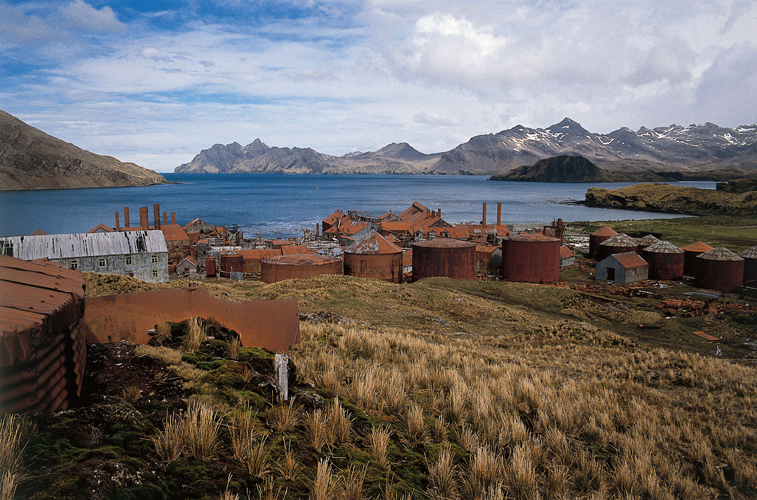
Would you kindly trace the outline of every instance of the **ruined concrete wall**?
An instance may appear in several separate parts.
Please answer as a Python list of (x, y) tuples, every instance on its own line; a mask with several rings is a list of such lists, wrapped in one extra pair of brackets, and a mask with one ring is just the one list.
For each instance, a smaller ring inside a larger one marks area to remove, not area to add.
[(260, 347), (276, 352), (287, 352), (290, 347), (299, 341), (299, 320), (296, 300), (286, 300), (231, 302), (219, 299), (202, 287), (187, 288), (125, 294), (85, 299), (85, 326), (88, 342), (111, 342), (123, 340), (138, 343), (147, 343), (150, 337), (147, 331), (162, 321), (179, 322), (192, 317), (212, 318), (240, 334), (242, 345)]

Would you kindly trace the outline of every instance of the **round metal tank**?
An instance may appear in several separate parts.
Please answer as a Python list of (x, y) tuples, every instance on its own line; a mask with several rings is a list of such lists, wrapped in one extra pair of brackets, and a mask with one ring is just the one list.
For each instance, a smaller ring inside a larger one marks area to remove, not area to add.
[(402, 279), (402, 269), (403, 259), (402, 250), (375, 231), (371, 231), (366, 237), (345, 249), (343, 257), (344, 261), (344, 274), (357, 277), (376, 279), (396, 283), (400, 283)]
[(684, 260), (684, 275), (689, 276), (696, 276), (697, 255), (712, 250), (712, 247), (700, 241), (681, 248), (685, 251)]
[(437, 238), (413, 243), (413, 280), (417, 281), (424, 278), (433, 277), (447, 277), (457, 279), (475, 279), (476, 249), (476, 243), (446, 238)]
[(647, 234), (647, 235), (637, 240), (638, 247), (640, 251), (661, 241), (652, 234)]
[(604, 241), (618, 234), (618, 233), (608, 226), (603, 226), (603, 227), (594, 232), (589, 235), (589, 258), (596, 258), (599, 245)]
[(744, 259), (744, 269), (743, 286), (757, 287), (757, 245), (750, 248), (738, 254), (738, 255)]
[(661, 280), (673, 280), (680, 279), (683, 275), (685, 251), (666, 241), (659, 241), (659, 242), (645, 248), (641, 252), (642, 258), (649, 264), (648, 279)]
[(291, 255), (268, 257), (261, 259), (261, 278), (264, 283), (273, 283), (289, 279), (306, 279), (312, 277), (326, 274), (339, 275), (343, 275), (342, 265), (342, 261), (336, 257), (308, 254), (295, 254)]
[(727, 291), (732, 291), (741, 288), (744, 275), (744, 259), (726, 248), (722, 247), (718, 247), (706, 252), (698, 255), (696, 267), (695, 285), (699, 287)]
[(600, 243), (597, 250), (596, 260), (598, 262), (613, 254), (621, 253), (636, 252), (638, 253), (638, 241), (623, 233), (618, 233), (618, 234)]
[(559, 277), (560, 250), (561, 240), (538, 234), (521, 233), (517, 235), (503, 238), (502, 243), (502, 277), (509, 281), (516, 281), (532, 283), (546, 283), (558, 281)]

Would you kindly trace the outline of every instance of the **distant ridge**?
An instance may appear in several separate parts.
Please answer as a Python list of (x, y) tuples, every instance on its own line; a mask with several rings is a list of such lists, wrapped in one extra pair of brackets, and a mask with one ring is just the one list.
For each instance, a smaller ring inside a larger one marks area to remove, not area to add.
[(391, 144), (375, 152), (353, 153), (342, 156), (325, 155), (312, 149), (268, 147), (258, 139), (246, 147), (233, 143), (225, 146), (218, 144), (201, 152), (190, 162), (176, 168), (175, 173), (325, 173), (422, 174), (490, 174), (505, 173), (522, 165), (532, 165), (543, 159), (562, 156), (582, 156), (604, 171), (614, 172), (655, 171), (663, 178), (677, 172), (680, 178), (724, 180), (757, 173), (757, 124), (739, 126), (734, 129), (720, 127), (711, 123), (686, 127), (675, 125), (650, 129), (643, 127), (636, 132), (624, 127), (609, 134), (593, 134), (569, 118), (545, 129), (517, 126), (497, 133), (477, 136), (447, 152), (423, 154), (406, 143)]
[(99, 155), (87, 151), (49, 135), (0, 110), (0, 190), (50, 189), (141, 186), (166, 183), (166, 179), (160, 174), (132, 163), (124, 163), (112, 157)]

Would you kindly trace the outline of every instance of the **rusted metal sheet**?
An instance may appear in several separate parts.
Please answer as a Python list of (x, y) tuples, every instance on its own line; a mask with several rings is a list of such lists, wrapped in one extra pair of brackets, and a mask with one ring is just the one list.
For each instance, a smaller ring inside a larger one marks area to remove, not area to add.
[(682, 278), (684, 271), (684, 266), (685, 254), (683, 250), (666, 241), (660, 241), (657, 243), (647, 247), (642, 250), (642, 257), (649, 263), (649, 279), (660, 280), (676, 280)]
[(261, 280), (265, 283), (273, 283), (289, 279), (306, 279), (315, 276), (326, 274), (332, 274), (339, 275), (343, 274), (343, 264), (341, 260), (335, 257), (312, 254), (299, 254), (296, 255), (268, 257), (261, 260)]
[(296, 300), (230, 302), (218, 298), (205, 288), (201, 287), (185, 288), (86, 298), (84, 322), (88, 342), (111, 342), (123, 340), (138, 343), (147, 343), (150, 338), (148, 331), (162, 321), (179, 322), (192, 317), (213, 318), (226, 327), (239, 332), (243, 346), (263, 347), (277, 352), (285, 352), (299, 341), (299, 326)]
[(476, 243), (444, 238), (431, 239), (433, 240), (420, 241), (413, 244), (413, 281), (429, 277), (447, 277), (457, 279), (475, 279), (476, 253)]
[(551, 283), (559, 280), (560, 252), (561, 240), (538, 234), (521, 233), (517, 235), (503, 238), (502, 243), (502, 275), (505, 280), (535, 283)]

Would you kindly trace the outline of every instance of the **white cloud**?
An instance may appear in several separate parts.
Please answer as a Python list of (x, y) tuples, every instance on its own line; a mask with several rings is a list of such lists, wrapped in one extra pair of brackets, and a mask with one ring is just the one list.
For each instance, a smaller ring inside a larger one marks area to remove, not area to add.
[(69, 25), (77, 29), (97, 33), (105, 33), (119, 31), (125, 28), (125, 25), (118, 21), (114, 12), (111, 8), (107, 6), (97, 9), (82, 0), (75, 0), (60, 7), (59, 11), (64, 21)]

